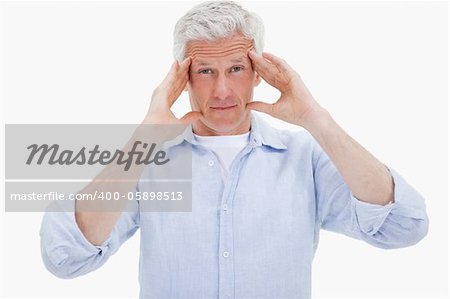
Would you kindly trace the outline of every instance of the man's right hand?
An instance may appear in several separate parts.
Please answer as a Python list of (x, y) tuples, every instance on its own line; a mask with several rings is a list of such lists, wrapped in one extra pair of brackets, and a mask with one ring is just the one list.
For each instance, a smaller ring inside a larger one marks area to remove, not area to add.
[(143, 123), (146, 124), (189, 124), (199, 119), (202, 115), (199, 111), (192, 111), (185, 114), (182, 118), (178, 119), (171, 110), (171, 107), (178, 98), (185, 87), (189, 79), (189, 69), (191, 62), (191, 58), (187, 57), (180, 65), (176, 60), (172, 65), (170, 71), (158, 87), (153, 91), (152, 98), (149, 109)]
[[(188, 71), (192, 60), (188, 57), (179, 65), (176, 60), (172, 66), (168, 74), (158, 87), (154, 90), (149, 110), (143, 122), (133, 134), (122, 150), (124, 152), (130, 152), (133, 148), (135, 142), (150, 139), (149, 144), (154, 133), (152, 126), (145, 126), (149, 124), (188, 124), (193, 122), (202, 117), (202, 113), (195, 111), (189, 112), (180, 119), (175, 116), (170, 109), (185, 87), (189, 79), (189, 75)], [(111, 233), (120, 215), (128, 203), (127, 200), (121, 199), (117, 201), (82, 201), (76, 202), (75, 218), (79, 228), (87, 240), (95, 245), (101, 245), (108, 237)], [(137, 183), (146, 164), (135, 165), (125, 172), (120, 164), (109, 163), (80, 193), (89, 194), (94, 194), (102, 192), (108, 192), (112, 194), (127, 194), (134, 191)], [(158, 136), (161, 137), (162, 132), (157, 132)], [(168, 130), (169, 134), (174, 132)]]

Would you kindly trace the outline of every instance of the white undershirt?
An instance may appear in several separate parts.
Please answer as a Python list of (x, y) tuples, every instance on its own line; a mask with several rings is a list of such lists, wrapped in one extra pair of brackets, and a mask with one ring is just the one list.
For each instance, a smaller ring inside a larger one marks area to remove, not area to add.
[(207, 148), (212, 151), (217, 157), (221, 164), (222, 172), (225, 179), (226, 177), (230, 166), (232, 162), (237, 155), (249, 142), (249, 132), (242, 134), (238, 135), (216, 136), (200, 136), (194, 133), (194, 138), (197, 143)]

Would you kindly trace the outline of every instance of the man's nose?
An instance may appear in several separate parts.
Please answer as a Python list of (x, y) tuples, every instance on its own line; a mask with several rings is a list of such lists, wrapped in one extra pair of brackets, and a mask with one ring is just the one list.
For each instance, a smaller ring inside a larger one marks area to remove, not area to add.
[(213, 94), (214, 98), (223, 100), (224, 99), (228, 98), (232, 93), (227, 77), (223, 74), (219, 74), (221, 75), (218, 75), (214, 83), (214, 87)]

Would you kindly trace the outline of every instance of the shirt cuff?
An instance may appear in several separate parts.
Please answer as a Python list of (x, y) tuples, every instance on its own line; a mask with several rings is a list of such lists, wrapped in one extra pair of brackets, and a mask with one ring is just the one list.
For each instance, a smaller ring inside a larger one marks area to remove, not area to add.
[(393, 214), (411, 218), (422, 219), (426, 218), (425, 210), (422, 197), (394, 170), (388, 167), (388, 169), (394, 181), (394, 201), (385, 205), (373, 204), (361, 201), (352, 195), (351, 201), (352, 207), (356, 216), (356, 220), (362, 232), (369, 235), (373, 235), (378, 232), (378, 231), (385, 221), (389, 214)]
[(392, 202), (386, 205), (382, 205), (367, 203), (359, 200), (352, 195), (352, 208), (356, 217), (360, 230), (366, 234), (371, 235), (375, 234), (381, 227), (385, 220), (397, 203), (396, 200), (393, 204)]
[(52, 266), (61, 265), (68, 262), (74, 257), (85, 258), (89, 258), (98, 255), (104, 256), (110, 248), (111, 235), (99, 246), (94, 245), (86, 239), (84, 235), (79, 228), (75, 218), (75, 202), (61, 202), (51, 204), (45, 214), (41, 228), (41, 235), (46, 255)]

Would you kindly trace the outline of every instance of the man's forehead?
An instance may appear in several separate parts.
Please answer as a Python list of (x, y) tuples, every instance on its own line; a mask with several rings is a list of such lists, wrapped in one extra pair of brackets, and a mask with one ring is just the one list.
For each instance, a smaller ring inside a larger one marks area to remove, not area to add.
[(249, 50), (253, 48), (253, 41), (248, 39), (240, 35), (215, 41), (196, 40), (188, 42), (186, 49), (186, 56), (192, 57), (193, 63), (201, 65), (202, 64), (206, 64), (211, 62), (218, 58), (226, 58), (233, 62), (243, 62), (248, 61), (247, 54)]
[(231, 63), (245, 63), (249, 62), (249, 59), (244, 52), (238, 51), (240, 52), (232, 53), (230, 55), (204, 56), (197, 56), (193, 58), (192, 65), (197, 66), (207, 66), (212, 64), (220, 59), (221, 61), (225, 61)]

